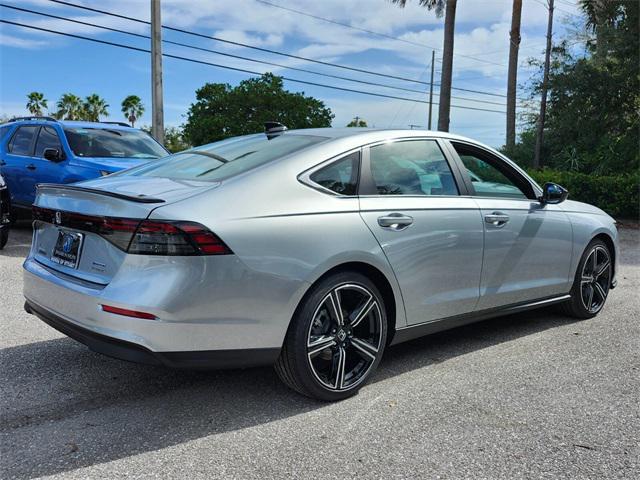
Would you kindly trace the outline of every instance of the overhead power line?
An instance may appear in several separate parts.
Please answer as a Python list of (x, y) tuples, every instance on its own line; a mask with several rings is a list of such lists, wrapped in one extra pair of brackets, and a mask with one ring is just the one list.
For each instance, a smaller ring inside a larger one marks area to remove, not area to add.
[[(0, 18), (0, 23), (8, 24), (24, 28), (46, 32), (59, 35), (126, 49), (146, 53), (151, 53), (150, 50), (132, 46), (64, 32), (7, 20)], [(314, 82), (282, 76), (282, 80), (308, 85), (377, 97), (427, 104), (427, 100), (422, 100), (365, 91)], [(171, 58), (214, 67), (255, 75), (261, 75), (263, 73), (241, 68), (228, 66), (182, 56), (165, 53), (162, 53), (164, 57)], [(495, 110), (451, 104), (451, 107), (469, 110), (497, 113), (505, 114), (507, 112), (500, 110)]]
[[(300, 56), (239, 42), (229, 40), (179, 28), (163, 25), (164, 29), (224, 43), (282, 56), (347, 70), (414, 83), (428, 85), (430, 83), (409, 78), (381, 73), (356, 67), (348, 66)], [(150, 26), (150, 22), (136, 18), (103, 10), (76, 4), (62, 0), (48, 0), (51, 2), (68, 6), (84, 10), (124, 19)], [(506, 99), (506, 95), (497, 93), (456, 87), (452, 87), (452, 90), (462, 91), (466, 92), (498, 97)], [(434, 84), (436, 87), (440, 84)]]
[[(169, 44), (228, 57), (277, 67), (311, 74), (358, 83), (421, 94), (425, 94), (425, 91), (367, 81), (358, 79), (330, 74), (266, 61), (228, 53), (174, 41), (163, 39), (163, 43)], [(150, 36), (107, 26), (38, 11), (6, 4), (0, 2), (0, 6), (14, 10), (65, 21), (72, 23), (89, 26), (113, 32), (150, 40)], [(453, 96), (451, 98), (492, 105), (505, 106), (503, 103), (486, 100), (463, 97)]]
[[(436, 47), (390, 35), (358, 27), (345, 23), (340, 22), (324, 17), (312, 14), (299, 10), (264, 0), (255, 0), (256, 2), (287, 11), (337, 25), (370, 34), (389, 39), (417, 46), (423, 47), (434, 50), (442, 51), (442, 48)], [(498, 66), (507, 67), (507, 65), (482, 59), (470, 55), (454, 53), (454, 56), (474, 60), (479, 62)]]

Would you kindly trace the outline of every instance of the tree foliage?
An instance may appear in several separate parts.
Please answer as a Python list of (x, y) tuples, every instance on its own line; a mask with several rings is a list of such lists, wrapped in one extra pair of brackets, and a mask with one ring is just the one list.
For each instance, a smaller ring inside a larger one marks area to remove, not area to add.
[(98, 122), (100, 116), (108, 116), (108, 108), (109, 106), (104, 99), (99, 96), (99, 95), (94, 93), (86, 97), (83, 105), (84, 115), (84, 120)]
[[(437, 17), (442, 17), (446, 6), (446, 0), (419, 0), (419, 4), (424, 7), (430, 10), (435, 10)], [(395, 4), (396, 4), (402, 8), (406, 7), (406, 0), (390, 0)]]
[(333, 115), (323, 102), (302, 93), (294, 93), (283, 89), (283, 79), (268, 72), (261, 77), (242, 81), (236, 87), (223, 83), (208, 83), (196, 91), (196, 102), (191, 105), (188, 111), (184, 131), (185, 138), (191, 145), (201, 145), (233, 136), (262, 132), (266, 121), (277, 121), (291, 129), (296, 128), (330, 127)]
[[(175, 126), (168, 127), (165, 127), (164, 134), (164, 146), (169, 152), (174, 153), (182, 151), (191, 148), (191, 146), (185, 139), (183, 129)], [(144, 132), (151, 134), (152, 129), (150, 125), (145, 125), (140, 127)]]
[[(637, 171), (640, 158), (638, 147), (640, 143), (640, 124), (638, 112), (640, 108), (640, 68), (638, 60), (639, 42), (639, 2), (627, 2), (619, 0), (610, 0), (607, 4), (606, 15), (586, 12), (585, 29), (595, 29), (599, 32), (595, 43), (588, 39), (585, 54), (576, 57), (569, 48), (570, 39), (566, 39), (554, 48), (549, 79), (549, 99), (545, 129), (545, 141), (542, 154), (545, 165), (556, 169), (601, 174), (610, 174)], [(533, 124), (522, 133), (519, 144), (506, 153), (523, 165), (529, 166), (533, 155)], [(541, 83), (539, 75), (532, 83), (532, 92), (534, 96), (538, 93)]]
[(127, 120), (131, 123), (132, 127), (134, 126), (136, 121), (144, 114), (145, 108), (140, 98), (136, 95), (128, 95), (122, 102), (121, 106), (121, 110)]
[(26, 105), (27, 110), (33, 115), (38, 116), (43, 116), (43, 109), (47, 108), (47, 99), (45, 99), (43, 93), (34, 91), (27, 95), (28, 101)]
[(84, 116), (83, 100), (78, 96), (71, 93), (65, 93), (60, 98), (56, 104), (57, 110), (56, 115), (55, 113), (56, 118), (66, 120), (82, 120)]
[(368, 126), (367, 121), (359, 117), (356, 117), (345, 126), (347, 127), (366, 127)]

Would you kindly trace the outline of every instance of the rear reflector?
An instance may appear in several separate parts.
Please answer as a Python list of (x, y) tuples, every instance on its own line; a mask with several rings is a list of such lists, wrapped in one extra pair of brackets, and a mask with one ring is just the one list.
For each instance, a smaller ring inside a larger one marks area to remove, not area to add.
[(40, 207), (33, 207), (33, 215), (35, 220), (51, 223), (63, 227), (96, 233), (120, 249), (130, 254), (186, 256), (201, 255), (222, 255), (233, 254), (230, 248), (216, 235), (204, 226), (196, 222), (134, 219), (95, 216), (54, 210)]
[(107, 305), (101, 305), (103, 311), (119, 315), (137, 318), (144, 319), (154, 320), (157, 318), (155, 315), (145, 312), (136, 311)]

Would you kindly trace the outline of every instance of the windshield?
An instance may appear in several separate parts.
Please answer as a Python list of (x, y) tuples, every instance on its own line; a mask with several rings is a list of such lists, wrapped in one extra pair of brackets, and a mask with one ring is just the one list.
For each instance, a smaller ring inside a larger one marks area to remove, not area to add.
[(144, 159), (153, 159), (166, 156), (167, 152), (147, 133), (139, 130), (130, 130), (99, 128), (64, 128), (65, 135), (74, 154), (79, 157), (137, 158)]
[(121, 175), (161, 177), (176, 179), (193, 180), (218, 181), (239, 174), (266, 163), (303, 149), (327, 139), (326, 137), (303, 135), (289, 135), (285, 134), (268, 140), (264, 134), (257, 134), (228, 139), (172, 155), (162, 160), (123, 172)]

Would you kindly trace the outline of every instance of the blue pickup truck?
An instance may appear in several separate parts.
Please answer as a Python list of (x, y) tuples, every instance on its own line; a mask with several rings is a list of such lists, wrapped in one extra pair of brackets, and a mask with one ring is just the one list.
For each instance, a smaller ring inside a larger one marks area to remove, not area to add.
[(30, 209), (35, 197), (36, 185), (40, 183), (57, 183), (64, 184), (96, 178), (139, 165), (167, 155), (168, 151), (147, 133), (119, 122), (94, 122), (60, 121), (50, 117), (20, 117), (0, 125), (0, 173), (4, 178), (9, 193), (13, 216), (30, 216)]

